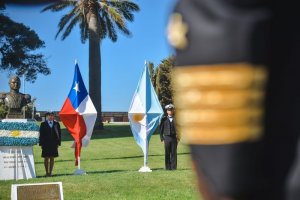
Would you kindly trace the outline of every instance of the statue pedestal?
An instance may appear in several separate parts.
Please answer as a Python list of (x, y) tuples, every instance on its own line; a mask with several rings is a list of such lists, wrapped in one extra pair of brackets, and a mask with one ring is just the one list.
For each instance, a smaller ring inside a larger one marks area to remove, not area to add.
[(25, 115), (21, 112), (11, 112), (7, 114), (7, 118), (10, 119), (21, 119), (25, 118)]
[(33, 152), (33, 145), (36, 145), (38, 143), (39, 131), (39, 126), (31, 120), (25, 119), (5, 119), (0, 122), (0, 180), (23, 179), (35, 178), (36, 176), (34, 161)]
[(1, 122), (22, 122), (23, 123), (35, 121), (34, 119), (2, 119)]
[(33, 153), (33, 149), (32, 146), (0, 146), (0, 180), (10, 180), (14, 179), (16, 180), (20, 179), (24, 179), (35, 178), (36, 177), (34, 161)]

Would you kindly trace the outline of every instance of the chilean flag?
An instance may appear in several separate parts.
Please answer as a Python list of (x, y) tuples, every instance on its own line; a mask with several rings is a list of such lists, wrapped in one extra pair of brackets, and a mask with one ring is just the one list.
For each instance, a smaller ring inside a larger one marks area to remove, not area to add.
[(81, 146), (87, 146), (91, 138), (94, 126), (96, 120), (97, 112), (86, 89), (77, 63), (76, 62), (74, 77), (71, 89), (67, 98), (65, 101), (63, 106), (59, 114), (61, 119), (63, 123), (70, 133), (74, 139), (75, 148), (76, 166), (78, 165), (78, 161), (80, 157)]

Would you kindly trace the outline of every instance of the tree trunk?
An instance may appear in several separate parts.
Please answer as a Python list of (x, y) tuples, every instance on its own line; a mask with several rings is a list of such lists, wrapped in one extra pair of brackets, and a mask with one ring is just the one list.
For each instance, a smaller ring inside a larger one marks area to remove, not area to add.
[(89, 22), (88, 27), (89, 25), (89, 93), (95, 107), (97, 111), (97, 117), (94, 130), (95, 129), (103, 129), (102, 116), (101, 92), (101, 64), (100, 45), (100, 41), (98, 28), (97, 17), (95, 14), (90, 14)]

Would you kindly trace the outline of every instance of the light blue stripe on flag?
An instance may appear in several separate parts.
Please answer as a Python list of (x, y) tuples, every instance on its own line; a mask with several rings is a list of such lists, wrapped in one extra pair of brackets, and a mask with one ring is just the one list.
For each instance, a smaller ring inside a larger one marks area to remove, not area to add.
[(149, 70), (147, 64), (145, 64), (144, 70), (138, 84), (137, 88), (133, 97), (131, 105), (129, 109), (128, 115), (132, 132), (135, 139), (138, 145), (142, 148), (144, 155), (144, 165), (148, 164), (147, 163), (148, 149), (148, 145), (151, 137), (154, 132), (159, 124), (160, 121), (163, 114), (163, 110), (161, 106), (150, 79), (150, 75)]

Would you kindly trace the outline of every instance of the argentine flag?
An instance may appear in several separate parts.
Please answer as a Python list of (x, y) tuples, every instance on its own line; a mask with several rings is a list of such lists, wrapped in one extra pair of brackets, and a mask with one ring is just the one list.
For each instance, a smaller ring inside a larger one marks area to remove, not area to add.
[(141, 148), (144, 154), (144, 166), (139, 171), (152, 171), (147, 167), (148, 151), (149, 143), (151, 136), (156, 129), (160, 122), (161, 118), (163, 115), (163, 110), (161, 106), (150, 79), (149, 71), (147, 63), (145, 63), (144, 70), (140, 79), (132, 100), (131, 105), (129, 109), (128, 115), (130, 123), (131, 130), (135, 139), (137, 143)]
[(78, 165), (78, 161), (80, 161), (80, 152), (82, 146), (87, 146), (91, 138), (92, 133), (94, 125), (96, 120), (97, 112), (87, 91), (85, 87), (77, 62), (75, 66), (75, 71), (72, 85), (69, 93), (59, 114), (62, 121), (65, 126), (73, 137), (75, 141), (75, 149), (76, 165)]

